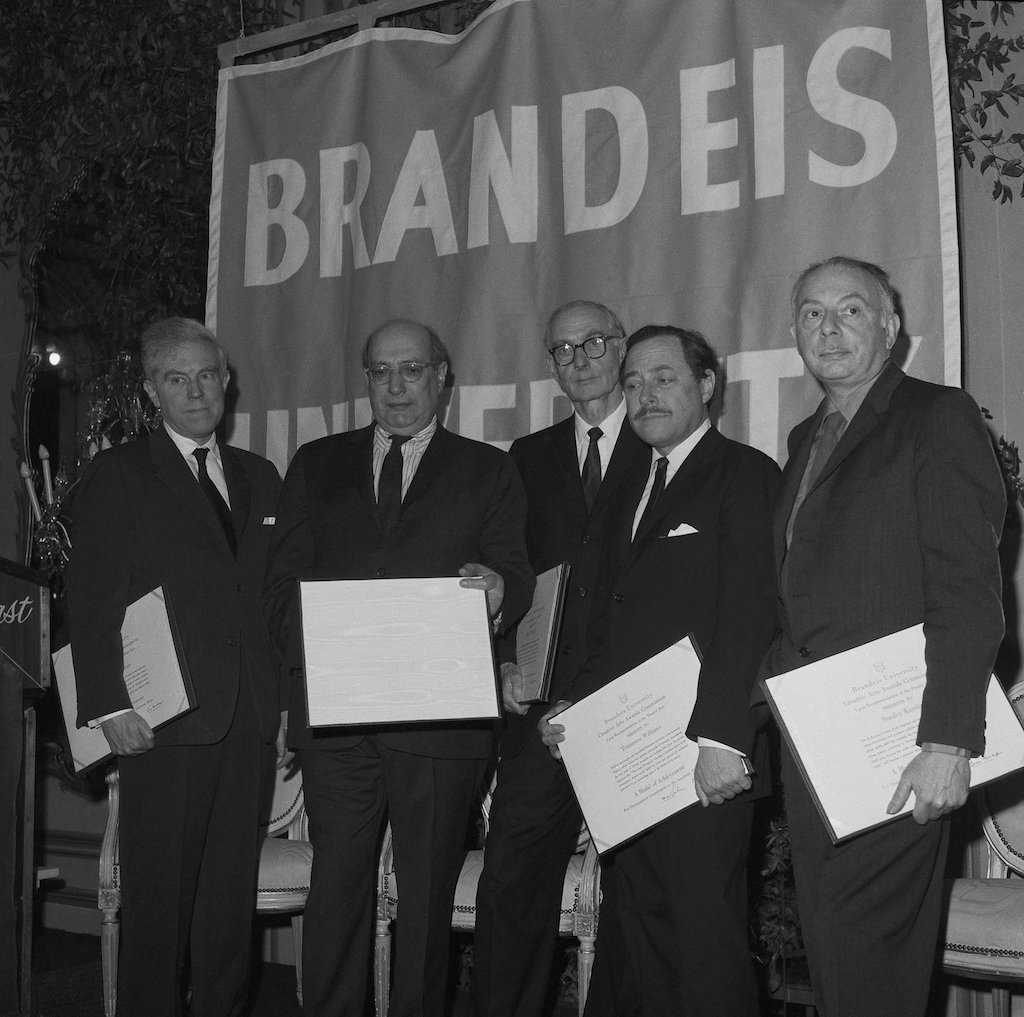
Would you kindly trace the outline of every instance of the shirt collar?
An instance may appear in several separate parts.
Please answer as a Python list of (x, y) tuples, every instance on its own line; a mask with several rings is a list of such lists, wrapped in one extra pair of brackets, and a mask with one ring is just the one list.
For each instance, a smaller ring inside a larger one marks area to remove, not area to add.
[(603, 432), (602, 437), (607, 438), (614, 446), (626, 415), (626, 403), (624, 398), (620, 398), (620, 402), (616, 407), (606, 418), (596, 425), (588, 424), (575, 410), (573, 415), (576, 442), (578, 447), (589, 440), (589, 431), (592, 426), (599, 426)]
[(208, 448), (210, 452), (219, 462), (221, 458), (215, 432), (203, 443), (199, 443), (193, 439), (179, 434), (171, 428), (164, 421), (163, 425), (165, 430), (183, 457), (190, 462), (193, 458), (192, 453), (197, 448)]
[[(711, 428), (710, 418), (706, 417), (701, 424), (682, 442), (671, 450), (667, 455), (668, 463), (666, 470), (666, 484), (677, 471), (702, 438)], [(652, 466), (661, 456), (657, 449), (652, 449)]]
[(843, 417), (847, 425), (851, 422), (871, 389), (890, 362), (887, 356), (877, 373), (864, 381), (843, 398), (838, 400), (828, 393), (825, 400), (826, 407), (824, 412), (838, 411)]
[[(411, 443), (415, 446), (425, 445), (436, 431), (438, 424), (436, 414), (422, 430), (410, 436)], [(390, 447), (391, 433), (385, 430), (379, 423), (375, 423), (374, 430), (374, 443), (386, 447)]]

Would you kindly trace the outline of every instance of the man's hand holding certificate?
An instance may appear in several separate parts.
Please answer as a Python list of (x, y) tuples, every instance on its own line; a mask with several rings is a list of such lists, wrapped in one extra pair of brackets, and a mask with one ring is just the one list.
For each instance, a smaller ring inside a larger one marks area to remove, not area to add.
[(554, 715), (565, 734), (558, 747), (596, 846), (602, 852), (632, 838), (698, 800), (693, 778), (700, 749), (684, 734), (696, 700), (700, 661), (689, 639), (681, 640), (604, 687)]
[(980, 785), (1024, 766), (1024, 730), (997, 680), (990, 681), (986, 701), (986, 755), (969, 762), (952, 747), (915, 744), (926, 677), (924, 627), (918, 625), (766, 680), (768, 700), (835, 843), (912, 811), (917, 822), (926, 822), (962, 804), (970, 785)]

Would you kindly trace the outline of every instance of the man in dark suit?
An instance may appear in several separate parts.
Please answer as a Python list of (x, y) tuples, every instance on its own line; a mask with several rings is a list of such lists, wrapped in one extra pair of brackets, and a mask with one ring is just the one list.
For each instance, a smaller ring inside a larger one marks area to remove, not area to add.
[[(527, 500), (527, 543), (531, 564), (537, 575), (565, 561), (570, 565), (569, 586), (552, 678), (551, 700), (564, 699), (573, 676), (586, 658), (586, 628), (610, 504), (632, 465), (649, 451), (628, 425), (619, 377), (626, 336), (618, 316), (601, 304), (574, 300), (551, 314), (543, 339), (552, 374), (573, 405), (573, 416), (514, 443), (510, 451), (525, 485)], [(565, 871), (580, 834), (582, 816), (565, 771), (542, 744), (537, 723), (547, 704), (521, 704), (521, 673), (514, 662), (514, 631), (509, 639), (513, 660), (502, 665), (506, 714), (482, 874), (478, 886), (472, 987), (477, 1017), (533, 1017), (541, 1012), (551, 976)]]
[(464, 575), (464, 584), (487, 589), (491, 615), (513, 623), (530, 605), (533, 583), (524, 540), (526, 510), (521, 484), (510, 459), (492, 447), (451, 434), (438, 424), (436, 410), (447, 372), (447, 352), (437, 337), (422, 324), (394, 320), (378, 328), (365, 344), (363, 359), (375, 424), (361, 430), (322, 439), (299, 448), (285, 479), (267, 588), (267, 601), (273, 627), (293, 675), (290, 716), (293, 743), (300, 749), (314, 860), (304, 925), (303, 992), (306, 1017), (362, 1017), (368, 976), (375, 868), (385, 814), (390, 818), (401, 903), (390, 1011), (391, 1017), (440, 1017), (444, 1002), (452, 901), (463, 857), (467, 820), (494, 737), (489, 722), (461, 722), (312, 730), (307, 727), (301, 670), (301, 641), (296, 612), (297, 580)]
[[(280, 481), (272, 465), (255, 455), (217, 443), (215, 432), (222, 416), (228, 373), (224, 355), (211, 333), (195, 320), (174, 317), (152, 325), (140, 344), (146, 392), (162, 413), (163, 424), (150, 435), (99, 454), (85, 472), (73, 503), (73, 552), (68, 574), (69, 621), (78, 688), (79, 724), (100, 724), (119, 765), (121, 804), (120, 845), (123, 944), (119, 966), (119, 1009), (129, 1015), (176, 1017), (184, 1012), (185, 985), (190, 977), (192, 1017), (223, 1017), (240, 1013), (247, 997), (257, 867), (260, 788), (281, 723), (277, 662), (262, 613), (263, 578)], [(195, 709), (155, 733), (131, 706), (122, 677), (121, 627), (127, 605), (161, 586), (176, 622), (195, 694)]]
[(782, 631), (768, 660), (771, 673), (783, 672), (922, 622), (926, 640), (927, 682), (917, 740), (922, 750), (905, 768), (887, 811), (895, 813), (915, 794), (914, 814), (833, 847), (792, 759), (784, 752), (783, 767), (799, 906), (818, 1012), (824, 1017), (912, 1017), (925, 1012), (939, 933), (941, 891), (948, 836), (947, 814), (965, 802), (970, 782), (969, 758), (984, 751), (984, 693), (1003, 630), (997, 545), (1005, 509), (1005, 493), (978, 407), (965, 392), (908, 378), (889, 357), (900, 327), (890, 281), (879, 267), (839, 256), (806, 269), (793, 289), (794, 337), (805, 364), (827, 393), (817, 411), (794, 429), (774, 523), (781, 587)]
[[(602, 569), (600, 603), (591, 620), (591, 658), (573, 685), (569, 698), (581, 698), (691, 633), (702, 657), (696, 704), (686, 734), (700, 745), (694, 781), (701, 804), (678, 813), (614, 852), (618, 917), (624, 947), (616, 957), (599, 951), (597, 965), (617, 965), (637, 990), (640, 1012), (651, 1017), (672, 1014), (700, 1017), (758, 1017), (758, 995), (747, 942), (746, 873), (754, 799), (751, 776), (755, 737), (747, 705), (759, 664), (773, 636), (775, 604), (771, 535), (771, 506), (778, 483), (778, 467), (762, 453), (725, 438), (711, 427), (707, 409), (715, 388), (717, 357), (701, 334), (668, 326), (645, 326), (629, 338), (622, 379), (631, 424), (654, 450), (623, 488)], [(568, 704), (560, 703), (542, 720), (545, 742), (557, 748), (563, 728), (549, 719)]]

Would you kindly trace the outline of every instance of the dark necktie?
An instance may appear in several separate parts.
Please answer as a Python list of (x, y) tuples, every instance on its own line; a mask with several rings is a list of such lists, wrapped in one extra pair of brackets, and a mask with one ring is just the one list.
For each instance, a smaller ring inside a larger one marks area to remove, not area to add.
[(391, 444), (384, 459), (378, 484), (378, 494), (377, 501), (379, 518), (385, 533), (390, 532), (397, 520), (401, 509), (402, 492), (403, 457), (402, 446), (412, 436), (390, 435)]
[(601, 482), (601, 460), (598, 441), (604, 435), (600, 427), (591, 427), (588, 432), (590, 440), (582, 472), (582, 484), (588, 512), (592, 511)]
[(808, 489), (813, 486), (836, 447), (839, 439), (839, 431), (844, 419), (841, 413), (837, 411), (832, 411), (825, 417), (820, 435), (815, 443), (814, 459), (808, 484)]
[(206, 461), (210, 449), (198, 447), (192, 453), (198, 463), (198, 478), (201, 489), (215, 511), (233, 555), (237, 555), (237, 542), (230, 509), (211, 478), (208, 471)]
[(655, 476), (648, 500), (636, 530), (634, 539), (644, 532), (654, 515), (657, 501), (664, 490), (668, 460), (664, 455), (656, 461)]

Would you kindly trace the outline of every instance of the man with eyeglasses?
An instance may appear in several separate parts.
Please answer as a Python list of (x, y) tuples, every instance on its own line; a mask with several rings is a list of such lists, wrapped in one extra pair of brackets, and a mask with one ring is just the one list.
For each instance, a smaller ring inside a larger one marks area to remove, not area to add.
[[(624, 352), (624, 329), (618, 317), (603, 304), (575, 300), (556, 309), (549, 318), (543, 340), (552, 374), (573, 406), (573, 416), (515, 442), (510, 450), (526, 488), (528, 509), (527, 540), (531, 563), (537, 574), (567, 560), (572, 571), (553, 678), (551, 701), (561, 699), (587, 654), (586, 629), (609, 504), (634, 463), (646, 460), (650, 453), (628, 424), (619, 375)], [(515, 663), (504, 663), (502, 669), (506, 717), (483, 870), (478, 889), (472, 990), (477, 1017), (540, 1014), (548, 988), (557, 937), (562, 886), (566, 867), (577, 843), (583, 818), (564, 769), (542, 743), (536, 725), (547, 704), (521, 704), (521, 675)], [(602, 950), (607, 942), (602, 924)]]
[(467, 821), (494, 738), (491, 723), (459, 722), (310, 730), (306, 723), (296, 579), (361, 579), (463, 575), (463, 585), (484, 589), (496, 627), (515, 621), (529, 607), (533, 584), (524, 538), (526, 510), (522, 487), (511, 461), (495, 448), (446, 432), (435, 415), (448, 370), (448, 353), (434, 332), (418, 322), (399, 320), (382, 325), (366, 340), (363, 363), (374, 421), (369, 427), (311, 442), (298, 450), (285, 478), (267, 581), (267, 606), (271, 627), (291, 674), (290, 742), (301, 751), (305, 800), (314, 852), (310, 892), (305, 911), (302, 984), (305, 1017), (364, 1014), (369, 973), (376, 863), (385, 815), (390, 821), (402, 898), (389, 1017), (441, 1017), (444, 1006), (452, 901), (462, 862)]

